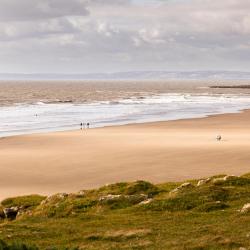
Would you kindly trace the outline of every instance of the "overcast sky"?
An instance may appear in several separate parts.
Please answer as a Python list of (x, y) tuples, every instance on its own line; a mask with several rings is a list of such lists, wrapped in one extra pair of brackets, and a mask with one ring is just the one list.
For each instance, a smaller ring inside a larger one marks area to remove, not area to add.
[(181, 71), (188, 70), (231, 70), (250, 71), (250, 0), (245, 0), (0, 0), (0, 72), (11, 73), (82, 73), (151, 70)]

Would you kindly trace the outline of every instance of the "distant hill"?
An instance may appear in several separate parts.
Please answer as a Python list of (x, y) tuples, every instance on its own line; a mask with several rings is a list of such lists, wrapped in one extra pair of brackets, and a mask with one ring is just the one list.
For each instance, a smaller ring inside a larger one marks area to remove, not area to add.
[(0, 74), (0, 80), (162, 80), (166, 79), (171, 80), (207, 80), (211, 79), (234, 80), (250, 80), (250, 72), (230, 71), (129, 71), (127, 72), (103, 73), (76, 74), (3, 74), (5, 73)]

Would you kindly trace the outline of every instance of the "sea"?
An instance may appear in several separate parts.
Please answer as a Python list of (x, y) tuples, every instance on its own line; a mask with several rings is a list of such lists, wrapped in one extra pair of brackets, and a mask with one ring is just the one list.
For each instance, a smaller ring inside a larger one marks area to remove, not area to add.
[[(215, 91), (210, 91), (209, 84), (199, 83), (177, 83), (178, 87), (168, 82), (165, 86), (162, 82), (159, 84), (151, 83), (119, 83), (118, 87), (113, 81), (110, 85), (106, 82), (102, 84), (88, 83), (45, 83), (39, 82), (34, 83), (20, 82), (4, 82), (0, 87), (0, 137), (37, 133), (73, 130), (80, 129), (80, 124), (90, 124), (90, 129), (100, 127), (139, 123), (175, 120), (181, 119), (205, 117), (211, 115), (230, 113), (235, 113), (250, 108), (250, 93), (244, 92), (237, 92), (219, 90)], [(193, 86), (187, 89), (187, 84), (191, 85)], [(180, 87), (181, 84), (185, 85), (185, 87)]]

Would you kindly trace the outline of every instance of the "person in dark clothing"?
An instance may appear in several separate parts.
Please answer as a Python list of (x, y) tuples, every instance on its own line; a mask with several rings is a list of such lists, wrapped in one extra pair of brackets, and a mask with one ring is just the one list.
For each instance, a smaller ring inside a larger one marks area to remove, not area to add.
[(221, 135), (217, 135), (216, 139), (217, 141), (221, 141), (222, 140), (222, 136)]

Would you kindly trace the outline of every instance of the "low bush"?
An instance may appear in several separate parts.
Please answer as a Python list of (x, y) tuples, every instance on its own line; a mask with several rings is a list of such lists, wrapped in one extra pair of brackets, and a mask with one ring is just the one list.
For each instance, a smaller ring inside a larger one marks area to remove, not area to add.
[(250, 179), (248, 178), (241, 177), (238, 177), (234, 178), (229, 178), (228, 180), (220, 182), (215, 183), (215, 185), (228, 186), (241, 186), (250, 185)]
[(46, 197), (38, 195), (31, 195), (27, 196), (23, 196), (11, 198), (8, 198), (4, 200), (1, 202), (2, 206), (7, 207), (14, 207), (16, 206), (25, 208), (29, 208), (37, 206), (41, 203), (41, 201), (45, 199)]
[(202, 205), (197, 207), (196, 210), (200, 212), (209, 212), (219, 210), (223, 210), (229, 207), (228, 205), (222, 202), (210, 202), (206, 203)]
[(155, 195), (159, 193), (159, 188), (154, 185), (148, 182), (144, 181), (137, 181), (137, 182), (130, 184), (126, 190), (125, 189), (125, 194), (131, 195), (138, 194), (145, 194), (149, 196), (149, 197), (153, 197)]
[(121, 195), (117, 197), (110, 199), (105, 199), (99, 202), (99, 204), (104, 205), (110, 208), (111, 209), (120, 209), (129, 207), (139, 203), (145, 200), (145, 195), (135, 194), (133, 195)]
[(25, 244), (21, 243), (16, 243), (10, 244), (10, 245), (1, 240), (0, 241), (0, 250), (38, 250), (38, 248), (34, 246), (29, 246)]

